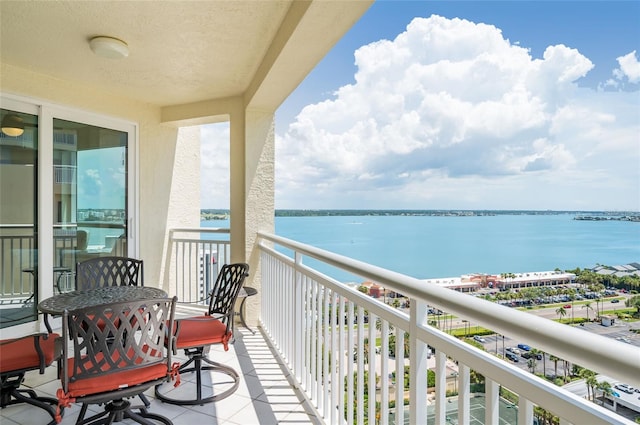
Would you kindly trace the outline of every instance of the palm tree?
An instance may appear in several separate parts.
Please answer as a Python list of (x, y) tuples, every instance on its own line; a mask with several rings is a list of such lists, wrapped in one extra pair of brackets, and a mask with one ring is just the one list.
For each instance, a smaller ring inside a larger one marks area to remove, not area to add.
[[(530, 351), (531, 356), (533, 356), (530, 358), (537, 360), (537, 356), (542, 353), (541, 351), (535, 348), (532, 348)], [(543, 376), (545, 373), (545, 371), (543, 367)], [(535, 374), (535, 370), (534, 368), (534, 372)], [(544, 360), (544, 355), (543, 358)], [(537, 367), (537, 362), (536, 365)]]
[(586, 380), (586, 384), (587, 384), (591, 391), (591, 400), (593, 400), (597, 397), (595, 392), (598, 384), (595, 373), (593, 375), (589, 375), (587, 379)]
[(557, 373), (558, 361), (562, 360), (558, 357), (552, 354), (550, 354), (549, 357), (550, 360), (554, 362), (554, 377), (557, 377)]
[(612, 393), (612, 388), (611, 384), (607, 381), (602, 381), (597, 383), (597, 387), (602, 393), (602, 406), (604, 406), (604, 404), (606, 396), (611, 395)]
[(571, 323), (574, 324), (574, 301), (576, 298), (576, 290), (572, 288), (568, 288), (567, 290), (567, 294), (569, 297), (571, 301)]
[(535, 373), (535, 370), (537, 366), (537, 362), (535, 358), (536, 357), (530, 357), (527, 362), (527, 366), (530, 372), (531, 373)]
[(568, 377), (569, 377), (570, 372), (569, 371), (569, 361), (565, 360), (563, 360), (564, 364), (563, 376), (564, 380), (565, 383), (569, 381)]
[(566, 310), (563, 308), (565, 307), (560, 307), (554, 311), (558, 314), (559, 318), (559, 322), (561, 323), (562, 321), (562, 316), (563, 318), (566, 314)]
[[(364, 338), (363, 351), (363, 358), (364, 364), (368, 364), (369, 356), (369, 342), (368, 338)], [(355, 346), (353, 350), (353, 361), (356, 362), (358, 358), (358, 346)]]
[(589, 310), (593, 310), (593, 307), (591, 306), (591, 302), (585, 302), (585, 303), (582, 307), (582, 309), (586, 309), (587, 311), (587, 321), (591, 321), (589, 319)]
[(587, 387), (588, 399), (592, 400), (595, 396), (595, 387), (598, 385), (595, 372), (587, 369), (582, 369), (580, 372), (580, 377), (585, 380), (585, 383)]

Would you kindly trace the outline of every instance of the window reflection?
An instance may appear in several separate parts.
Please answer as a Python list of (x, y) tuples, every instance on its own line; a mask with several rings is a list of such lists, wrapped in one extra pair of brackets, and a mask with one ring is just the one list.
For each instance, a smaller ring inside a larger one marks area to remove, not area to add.
[(32, 321), (36, 318), (37, 282), (37, 259), (38, 255), (37, 236), (37, 190), (38, 116), (10, 110), (2, 109), (0, 114), (3, 130), (0, 134), (0, 327), (2, 328)]

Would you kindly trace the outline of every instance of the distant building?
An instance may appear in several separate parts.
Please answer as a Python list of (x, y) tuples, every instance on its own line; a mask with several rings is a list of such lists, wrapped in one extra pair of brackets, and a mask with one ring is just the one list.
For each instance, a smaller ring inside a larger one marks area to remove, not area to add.
[[(465, 275), (458, 277), (452, 277), (420, 280), (425, 283), (465, 293), (474, 292), (483, 288), (492, 288), (505, 290), (515, 288), (566, 285), (575, 283), (576, 275), (573, 273), (569, 273), (558, 271), (543, 271), (541, 272), (529, 272), (512, 274), (513, 277), (504, 277), (496, 275), (480, 274), (480, 273)], [(385, 295), (386, 290), (375, 283), (370, 281), (366, 281), (360, 284), (367, 288), (367, 293), (376, 298)], [(392, 297), (396, 295), (388, 291), (386, 295)]]
[(609, 266), (599, 265), (589, 270), (598, 274), (608, 276), (622, 277), (629, 276), (636, 276), (640, 277), (640, 263), (634, 262), (635, 263), (624, 264), (626, 265)]
[(604, 315), (600, 316), (602, 326), (609, 327), (609, 326), (613, 326), (617, 317), (612, 315)]

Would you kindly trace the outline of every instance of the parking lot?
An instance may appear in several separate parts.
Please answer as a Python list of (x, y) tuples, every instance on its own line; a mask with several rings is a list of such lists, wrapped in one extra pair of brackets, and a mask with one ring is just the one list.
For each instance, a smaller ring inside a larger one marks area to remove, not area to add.
[[(585, 331), (594, 333), (631, 344), (640, 348), (640, 335), (629, 331), (632, 327), (629, 323), (623, 322), (617, 322), (614, 326), (605, 327), (598, 323), (586, 323), (578, 328)], [(526, 344), (528, 341), (515, 340), (506, 336), (498, 335), (490, 335), (481, 337), (486, 341), (482, 344), (487, 352), (504, 356), (508, 353), (508, 348), (515, 348), (520, 344)], [(542, 369), (546, 364), (545, 375), (551, 377), (555, 375), (559, 376), (563, 376), (563, 368), (564, 362), (558, 361), (556, 374), (556, 364), (550, 360), (549, 354), (546, 354), (545, 360), (540, 359), (536, 361), (536, 373), (542, 373)], [(516, 357), (518, 361), (513, 363), (523, 369), (529, 371), (527, 364), (528, 360), (522, 356), (523, 350), (520, 350)], [(634, 328), (640, 327), (640, 323), (633, 323)]]

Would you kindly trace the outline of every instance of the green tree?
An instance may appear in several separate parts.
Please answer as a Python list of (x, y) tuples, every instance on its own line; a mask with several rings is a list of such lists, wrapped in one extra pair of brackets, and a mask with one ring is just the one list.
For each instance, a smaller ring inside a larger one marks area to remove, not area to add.
[(591, 306), (591, 302), (585, 302), (585, 304), (583, 304), (581, 308), (584, 309), (586, 309), (587, 317), (587, 321), (591, 321), (589, 319), (589, 310), (592, 310), (593, 312), (593, 307)]
[(580, 377), (585, 380), (585, 383), (587, 387), (588, 393), (588, 399), (593, 400), (595, 397), (595, 389), (598, 384), (596, 377), (596, 373), (590, 370), (586, 369), (582, 369), (580, 372)]
[(631, 308), (635, 308), (636, 310), (634, 314), (632, 315), (635, 317), (640, 317), (640, 295), (636, 295), (632, 297), (631, 297), (625, 301), (625, 303), (626, 307)]
[(567, 314), (565, 309), (562, 307), (560, 307), (555, 310), (556, 315), (557, 313), (559, 317), (559, 321), (560, 323), (562, 322), (562, 318)]
[(606, 396), (610, 396), (612, 393), (612, 388), (611, 384), (607, 381), (602, 381), (597, 383), (597, 387), (602, 393), (602, 398), (601, 403), (603, 407), (605, 405), (604, 404)]
[[(394, 358), (396, 357), (396, 336), (397, 335), (393, 334), (389, 336), (388, 345), (389, 343), (389, 357)], [(403, 341), (404, 354), (404, 358), (408, 358), (410, 353), (410, 344), (409, 333), (405, 331)]]
[[(369, 339), (365, 337), (363, 347), (363, 358), (364, 364), (368, 364), (369, 356)], [(355, 346), (353, 350), (353, 361), (357, 363), (358, 357), (358, 346)]]
[[(543, 376), (546, 372), (546, 363), (545, 359), (544, 352), (535, 348), (531, 348), (530, 352), (532, 356), (531, 358), (535, 360), (537, 360), (538, 355), (541, 355), (543, 362)], [(535, 367), (533, 372), (534, 374), (535, 372)], [(537, 367), (537, 363), (536, 361), (536, 365)]]

